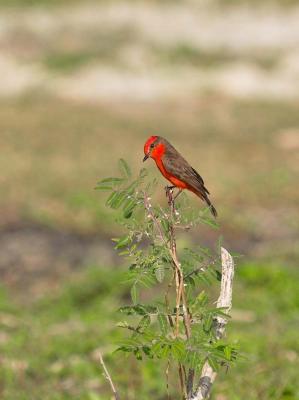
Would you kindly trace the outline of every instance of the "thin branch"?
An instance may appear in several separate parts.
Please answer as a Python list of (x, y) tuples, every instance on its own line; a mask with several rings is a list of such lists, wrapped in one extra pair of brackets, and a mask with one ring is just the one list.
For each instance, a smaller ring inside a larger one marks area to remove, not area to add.
[(179, 374), (181, 390), (183, 397), (183, 399), (186, 399), (187, 395), (186, 390), (185, 381), (184, 377), (185, 379), (183, 368), (181, 363), (179, 363)]
[[(220, 295), (217, 302), (217, 308), (226, 308), (225, 313), (228, 314), (231, 309), (232, 305), (232, 291), (234, 272), (234, 262), (232, 257), (229, 253), (225, 248), (221, 247), (222, 276), (221, 283)], [(211, 389), (217, 375), (217, 373), (213, 370), (208, 361), (206, 361), (202, 369), (200, 378), (198, 386), (195, 392), (188, 400), (201, 400), (208, 399), (210, 395)], [(223, 337), (227, 320), (220, 316), (216, 316), (216, 337), (218, 340)]]
[(166, 378), (166, 382), (167, 396), (167, 400), (170, 400), (169, 385), (169, 375), (170, 365), (170, 361), (168, 358), (167, 363), (167, 367), (165, 372)]
[[(173, 197), (173, 188), (166, 187), (166, 195), (168, 199), (168, 203), (170, 208), (171, 220), (169, 227), (170, 239), (170, 252), (173, 262), (175, 270), (176, 286), (176, 337), (179, 332), (179, 318), (181, 303), (182, 301), (183, 318), (183, 322), (186, 334), (187, 340), (189, 340), (191, 336), (191, 322), (185, 293), (183, 272), (178, 258), (176, 245), (175, 226), (174, 220), (175, 216), (175, 198), (178, 196)], [(188, 373), (188, 378), (185, 373), (184, 398), (185, 398), (192, 393), (193, 387), (194, 371), (190, 369)], [(181, 373), (180, 378), (181, 380)]]
[(174, 331), (174, 324), (173, 322), (171, 313), (169, 305), (169, 292), (172, 286), (173, 282), (175, 278), (175, 276), (174, 274), (171, 280), (168, 284), (167, 289), (165, 295), (165, 305), (168, 316), (167, 314), (168, 319), (169, 323), (169, 324)]
[(207, 268), (212, 266), (216, 264), (219, 258), (218, 257), (211, 260), (208, 260), (207, 262), (203, 264), (199, 267), (193, 270), (187, 274), (185, 275), (185, 279), (187, 279), (191, 276), (198, 273), (202, 273), (207, 271)]
[(149, 217), (151, 218), (155, 225), (162, 241), (163, 241), (164, 245), (169, 249), (169, 247), (167, 242), (165, 239), (161, 225), (154, 214), (151, 204), (150, 205), (148, 194), (145, 192), (143, 192), (144, 202), (145, 207)]
[(98, 355), (100, 363), (103, 369), (105, 378), (107, 379), (110, 385), (115, 400), (120, 400), (120, 398), (115, 387), (111, 377), (107, 369), (103, 359), (102, 355), (100, 351), (98, 351)]
[[(170, 254), (172, 258), (175, 268), (177, 285), (176, 286), (177, 296), (177, 300), (176, 305), (177, 315), (179, 315), (179, 311), (181, 300), (183, 304), (183, 316), (186, 333), (187, 338), (189, 339), (191, 335), (191, 323), (186, 300), (184, 288), (184, 279), (182, 270), (178, 259), (176, 245), (176, 240), (174, 226), (172, 222), (170, 225), (170, 233), (171, 245)], [(174, 220), (175, 210), (175, 205), (173, 195), (173, 188), (166, 188), (166, 194), (168, 198), (168, 203), (170, 207), (171, 213), (171, 219)]]
[[(169, 227), (170, 239), (170, 243), (166, 242), (162, 227), (159, 221), (156, 217), (154, 213), (153, 209), (149, 201), (149, 197), (145, 191), (143, 194), (145, 208), (147, 212), (148, 217), (151, 218), (157, 230), (161, 240), (164, 244), (168, 251), (172, 259), (174, 266), (174, 277), (176, 285), (176, 302), (175, 333), (176, 338), (179, 334), (179, 314), (180, 308), (181, 294), (183, 290), (183, 281), (182, 276), (179, 271), (180, 271), (180, 266), (177, 258), (175, 237), (173, 224), (171, 222)], [(186, 397), (185, 385), (184, 378), (182, 372), (182, 367), (181, 363), (178, 363), (179, 380), (182, 394)], [(172, 191), (170, 192), (168, 188), (166, 191), (171, 212), (172, 218), (174, 214), (174, 204), (172, 196)], [(165, 302), (167, 308), (168, 304), (167, 293), (166, 292)], [(169, 321), (170, 326), (173, 327), (173, 322), (170, 316)], [(170, 285), (167, 291), (168, 292)]]

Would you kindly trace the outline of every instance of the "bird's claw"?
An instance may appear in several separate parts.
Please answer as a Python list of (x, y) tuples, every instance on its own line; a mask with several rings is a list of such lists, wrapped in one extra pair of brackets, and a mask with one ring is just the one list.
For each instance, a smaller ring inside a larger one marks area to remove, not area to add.
[(175, 187), (176, 186), (167, 186), (169, 185), (165, 186), (166, 197), (169, 197), (169, 193), (172, 192), (173, 192), (173, 191)]
[(175, 186), (167, 186), (165, 187), (166, 197), (167, 197), (169, 206), (171, 206), (172, 203), (174, 203), (173, 192), (175, 188)]

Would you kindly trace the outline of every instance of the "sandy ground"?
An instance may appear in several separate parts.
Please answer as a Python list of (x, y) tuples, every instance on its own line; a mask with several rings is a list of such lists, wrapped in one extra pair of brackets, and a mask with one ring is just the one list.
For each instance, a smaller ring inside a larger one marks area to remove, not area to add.
[[(69, 8), (2, 11), (0, 15), (0, 44), (1, 48), (0, 65), (1, 82), (0, 96), (5, 97), (19, 95), (38, 88), (61, 97), (86, 101), (107, 100), (140, 100), (149, 101), (180, 96), (197, 96), (208, 91), (222, 92), (228, 95), (240, 98), (248, 98), (255, 97), (277, 99), (298, 99), (299, 92), (299, 7), (282, 9), (261, 7), (256, 8), (240, 7), (223, 10), (204, 2), (197, 6), (195, 2), (187, 2), (182, 5), (137, 3), (124, 2), (119, 4), (85, 5)], [(131, 36), (121, 50), (121, 64), (105, 63), (95, 60), (65, 74), (51, 71), (44, 66), (36, 55), (41, 48), (45, 51), (55, 49), (59, 41), (68, 36), (66, 47), (71, 47), (80, 41), (88, 43), (92, 38), (113, 35), (116, 31), (131, 32)], [(189, 65), (163, 65), (153, 57), (152, 48), (158, 46), (166, 51), (173, 46), (182, 43), (197, 49), (207, 51), (233, 52), (236, 56), (234, 61), (207, 68)], [(254, 63), (254, 56), (274, 56), (279, 60), (272, 69), (266, 69)]]

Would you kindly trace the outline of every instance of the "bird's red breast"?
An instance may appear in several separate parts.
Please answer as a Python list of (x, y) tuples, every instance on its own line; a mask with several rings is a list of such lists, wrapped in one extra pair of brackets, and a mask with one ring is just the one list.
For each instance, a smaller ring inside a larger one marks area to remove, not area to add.
[[(152, 157), (155, 161), (157, 166), (162, 174), (167, 179), (174, 185), (179, 188), (184, 189), (188, 188), (188, 183), (183, 181), (184, 180), (180, 180), (178, 176), (177, 177), (175, 176), (169, 171), (167, 169), (163, 163), (163, 155), (165, 152), (165, 148), (164, 144), (160, 144), (153, 150), (152, 155)], [(178, 171), (178, 175), (180, 174), (180, 171)]]
[[(162, 174), (167, 178), (167, 172), (162, 162), (162, 157), (165, 152), (165, 145), (161, 143), (160, 143), (155, 146), (151, 152), (151, 158), (153, 158)], [(151, 145), (156, 141), (158, 137), (156, 136), (151, 136), (146, 142), (144, 146), (144, 154), (148, 154), (151, 148)]]

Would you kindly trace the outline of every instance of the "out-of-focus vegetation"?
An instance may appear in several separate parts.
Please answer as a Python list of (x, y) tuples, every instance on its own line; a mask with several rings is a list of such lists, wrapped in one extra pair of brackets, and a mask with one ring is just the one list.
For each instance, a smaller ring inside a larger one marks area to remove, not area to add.
[[(3, 211), (2, 225), (16, 218), (36, 221), (53, 227), (58, 226), (83, 232), (105, 232), (110, 234), (117, 229), (112, 215), (106, 212), (103, 202), (94, 190), (96, 181), (114, 172), (116, 158), (122, 157), (131, 161), (137, 172), (142, 166), (142, 150), (145, 139), (152, 134), (160, 134), (170, 139), (200, 172), (204, 177), (220, 215), (219, 220), (232, 239), (247, 236), (250, 244), (256, 245), (260, 235), (262, 241), (267, 241), (264, 254), (276, 257), (295, 255), (296, 249), (298, 226), (296, 221), (298, 198), (297, 182), (298, 178), (298, 153), (292, 144), (296, 135), (294, 129), (299, 123), (298, 107), (296, 103), (249, 101), (237, 101), (211, 94), (202, 99), (185, 104), (167, 103), (158, 107), (144, 104), (134, 105), (114, 104), (80, 105), (34, 95), (19, 100), (2, 103), (0, 111), (1, 146), (4, 150), (1, 159), (3, 182), (0, 203)], [(152, 161), (147, 162), (154, 176), (159, 175)], [(194, 206), (202, 206), (197, 198), (193, 198)], [(157, 201), (165, 201), (162, 190)], [(272, 243), (279, 243), (279, 247), (273, 248)], [(159, 176), (162, 188), (165, 181)]]
[[(0, 0), (0, 6), (19, 6), (23, 7), (40, 6), (71, 6), (82, 3), (84, 2), (81, 0)], [(260, 1), (254, 0), (254, 2), (251, 0), (213, 0), (210, 2), (214, 5), (228, 7), (226, 6), (244, 5), (248, 5), (250, 6), (254, 3), (255, 6), (273, 6), (273, 5), (277, 6), (286, 7), (290, 6), (297, 5), (297, 0), (264, 0)], [(178, 0), (163, 0), (163, 4), (175, 4), (179, 3)], [(102, 0), (99, 2), (108, 3), (106, 2), (115, 3), (120, 3), (124, 0), (112, 0), (106, 1)], [(144, 3), (144, 0), (131, 0), (132, 3)], [(154, 2), (158, 4), (161, 3), (161, 0), (154, 0)], [(90, 0), (90, 3), (93, 4), (93, 0)]]
[[(26, 218), (39, 219), (72, 227), (81, 226), (92, 230), (109, 228), (113, 218), (104, 213), (104, 205), (94, 190), (95, 182), (115, 170), (115, 161), (119, 155), (131, 160), (137, 172), (142, 167), (143, 143), (150, 134), (159, 134), (169, 138), (183, 154), (187, 154), (190, 161), (203, 175), (220, 211), (220, 219), (229, 222), (235, 219), (250, 218), (254, 221), (256, 212), (278, 209), (284, 210), (286, 215), (294, 211), (299, 199), (296, 184), (298, 177), (296, 147), (292, 148), (292, 128), (299, 124), (298, 105), (290, 102), (236, 101), (212, 94), (188, 104), (172, 103), (156, 106), (144, 104), (135, 105), (115, 104), (80, 105), (34, 95), (16, 101), (2, 102), (0, 112), (1, 146), (4, 150), (1, 160), (2, 178), (6, 184), (2, 188), (0, 203), (5, 212), (2, 222), (10, 217), (10, 210), (18, 212)], [(149, 161), (147, 166), (158, 177), (154, 163)], [(166, 182), (160, 177), (161, 187)], [(197, 198), (193, 204), (198, 204)]]
[[(50, 296), (30, 306), (11, 305), (11, 300), (2, 290), (0, 319), (1, 333), (0, 338), (1, 360), (0, 374), (1, 396), (4, 400), (27, 399), (29, 395), (34, 399), (110, 399), (109, 388), (101, 375), (101, 371), (96, 354), (97, 348), (105, 353), (109, 368), (124, 399), (165, 399), (164, 370), (155, 362), (137, 362), (132, 358), (124, 359), (118, 354), (110, 356), (123, 336), (123, 331), (114, 329), (115, 325), (123, 316), (114, 312), (119, 306), (130, 299), (129, 289), (121, 283), (124, 279), (124, 273), (119, 270), (93, 267), (86, 271), (71, 284), (67, 284), (58, 294)], [(235, 286), (233, 320), (229, 326), (229, 335), (245, 356), (244, 360), (226, 373), (222, 372), (215, 387), (215, 398), (260, 399), (271, 400), (275, 399), (294, 400), (299, 398), (297, 379), (299, 349), (297, 332), (299, 299), (297, 284), (299, 277), (298, 270), (287, 269), (285, 265), (266, 264), (255, 262), (238, 266)]]

